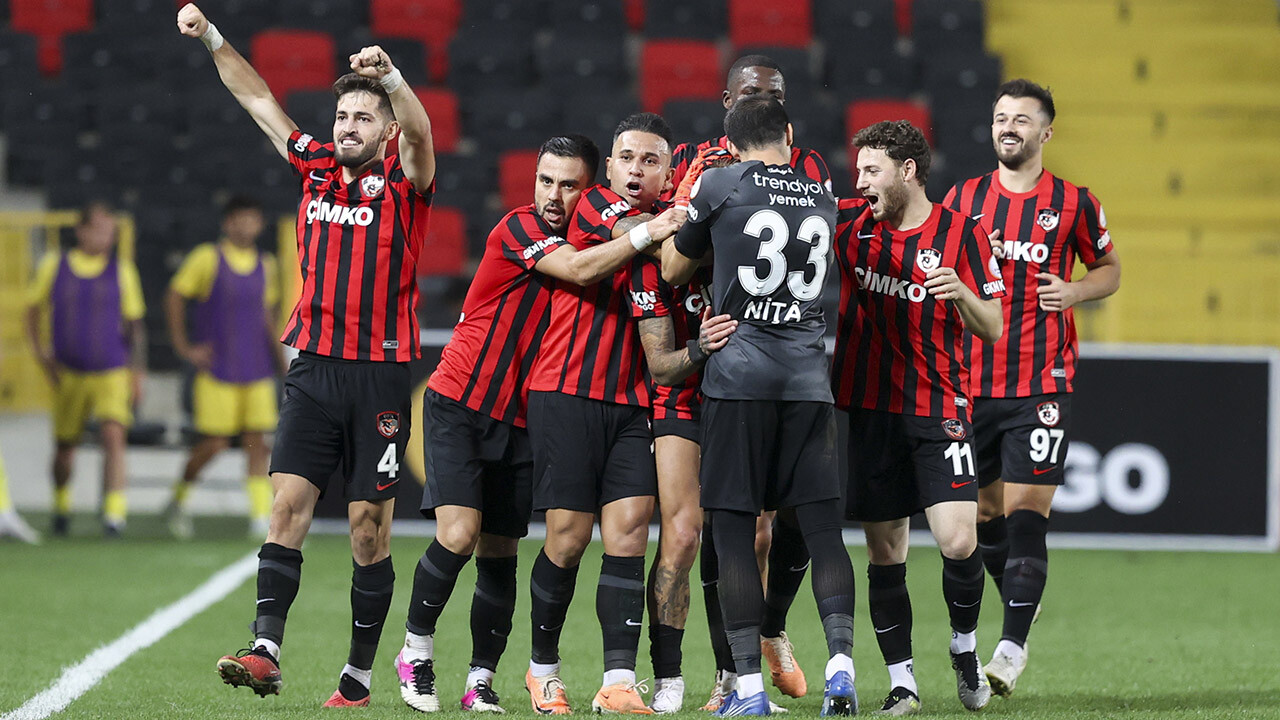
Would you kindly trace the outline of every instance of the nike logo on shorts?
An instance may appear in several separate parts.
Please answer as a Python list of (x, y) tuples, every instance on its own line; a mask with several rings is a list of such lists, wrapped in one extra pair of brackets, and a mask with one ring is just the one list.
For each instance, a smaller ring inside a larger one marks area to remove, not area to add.
[(969, 481), (958, 483), (954, 481), (951, 482), (951, 489), (958, 489), (973, 483), (975, 480), (969, 480)]
[(626, 619), (624, 623), (628, 626), (638, 627), (642, 625), (642, 622), (634, 621), (630, 619)]
[(1040, 468), (1033, 468), (1033, 475), (1039, 476), (1047, 473), (1052, 471), (1057, 468), (1051, 467), (1042, 469)]
[(379, 483), (376, 484), (376, 490), (380, 492), (394, 485), (399, 482), (398, 478), (395, 480), (393, 480), (385, 484)]
[(364, 624), (358, 621), (354, 621), (355, 627), (360, 628), (370, 628), (374, 627), (381, 623), (377, 621), (370, 624)]
[(900, 624), (895, 624), (895, 625), (882, 629), (878, 628), (874, 628), (876, 634), (881, 634), (886, 633), (893, 630), (893, 629), (898, 628)]
[(1031, 607), (1037, 603), (1032, 602), (1021, 602), (1009, 601), (1007, 605), (1011, 608)]

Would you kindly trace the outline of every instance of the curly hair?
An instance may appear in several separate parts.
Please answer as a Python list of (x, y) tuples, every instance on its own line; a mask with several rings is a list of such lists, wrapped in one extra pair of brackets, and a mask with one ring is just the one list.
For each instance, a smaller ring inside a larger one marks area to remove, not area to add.
[(332, 89), (336, 101), (349, 93), (364, 92), (373, 95), (378, 101), (378, 109), (388, 117), (394, 119), (394, 112), (387, 92), (378, 81), (371, 78), (365, 77), (353, 72), (342, 76), (333, 84)]
[(922, 131), (906, 120), (882, 121), (862, 129), (853, 138), (854, 147), (881, 149), (900, 166), (906, 159), (912, 159), (916, 166), (916, 178), (921, 186), (925, 185), (928, 177), (931, 161), (931, 151)]

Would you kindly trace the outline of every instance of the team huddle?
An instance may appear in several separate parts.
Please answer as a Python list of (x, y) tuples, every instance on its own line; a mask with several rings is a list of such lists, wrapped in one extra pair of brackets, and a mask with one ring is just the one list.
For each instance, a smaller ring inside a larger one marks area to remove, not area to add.
[[(906, 583), (908, 519), (923, 511), (943, 557), (942, 589), (953, 633), (949, 649), (960, 702), (973, 711), (1012, 691), (1027, 662), (1026, 640), (1047, 580), (1046, 529), (1054, 489), (1063, 482), (1076, 351), (1071, 306), (1115, 292), (1120, 274), (1100, 205), (1090, 193), (1042, 170), (1041, 145), (1051, 137), (1054, 106), (1047, 90), (1021, 79), (997, 91), (992, 125), (998, 170), (957, 185), (939, 205), (924, 194), (932, 157), (922, 131), (904, 121), (876, 123), (856, 133), (858, 198), (836, 199), (823, 158), (795, 144), (779, 66), (760, 54), (739, 58), (728, 73), (723, 137), (678, 145), (660, 115), (639, 112), (619, 121), (597, 185), (601, 152), (580, 134), (550, 137), (539, 150), (531, 204), (510, 210), (491, 231), (452, 337), (428, 383), (421, 418), (411, 417), (408, 361), (419, 356), (414, 261), (422, 251), (434, 192), (435, 162), (427, 113), (384, 51), (371, 46), (350, 57), (352, 72), (338, 80), (332, 143), (299, 132), (253, 69), (193, 4), (178, 12), (179, 30), (206, 43), (223, 82), (299, 175), (303, 194), (297, 221), (302, 293), (281, 339), (301, 353), (289, 367), (270, 471), (275, 494), (260, 559), (252, 646), (217, 661), (222, 680), (267, 695), (281, 690), (280, 652), (314, 506), (336, 473), (348, 502), (353, 558), (351, 647), (328, 707), (368, 705), (376, 645), (392, 600), (391, 513), (410, 425), (422, 422), (426, 481), (421, 509), (436, 518), (436, 534), (415, 568), (403, 646), (394, 661), (403, 702), (424, 713), (441, 709), (434, 657), (437, 623), (464, 566), (475, 556), (477, 576), (470, 616), (473, 653), (459, 705), (470, 712), (505, 712), (492, 681), (514, 623), (517, 548), (535, 510), (545, 512), (546, 540), (529, 574), (531, 655), (524, 682), (538, 714), (568, 714), (573, 709), (560, 674), (560, 634), (575, 592), (578, 567), (598, 521), (604, 551), (595, 599), (603, 646), (603, 679), (590, 705), (597, 713), (676, 713), (684, 704), (682, 649), (693, 565), (699, 561), (717, 673), (707, 709), (723, 716), (771, 714), (763, 661), (777, 690), (796, 698), (808, 691), (784, 627), (791, 604), (808, 572), (827, 644), (822, 715), (857, 714), (853, 659), (854, 570), (840, 531), (845, 520), (860, 521), (867, 537), (869, 614), (891, 679), (881, 713), (904, 716), (922, 709), (912, 665), (912, 611)], [(988, 571), (1004, 605), (1003, 635), (986, 667), (978, 658), (976, 628)], [(646, 608), (655, 686), (649, 700), (635, 672)], [(824, 296), (836, 286), (840, 287), (833, 359), (827, 353)], [(661, 518), (658, 555), (646, 573), (644, 557), (655, 507)], [(836, 412), (848, 415), (843, 448)], [(1077, 257), (1090, 272), (1071, 281)]]

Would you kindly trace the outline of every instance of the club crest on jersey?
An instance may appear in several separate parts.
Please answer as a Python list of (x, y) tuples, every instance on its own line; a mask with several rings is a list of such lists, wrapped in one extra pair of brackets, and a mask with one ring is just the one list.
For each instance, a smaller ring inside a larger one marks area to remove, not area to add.
[(946, 419), (941, 424), (946, 435), (953, 440), (960, 441), (966, 437), (966, 431), (962, 421), (955, 419)]
[(1059, 212), (1051, 208), (1040, 209), (1037, 216), (1036, 222), (1044, 231), (1049, 232), (1055, 229), (1059, 223)]
[(1050, 401), (1042, 403), (1037, 406), (1037, 416), (1041, 423), (1049, 427), (1055, 427), (1060, 421), (1060, 410), (1057, 402)]
[(363, 178), (360, 183), (362, 193), (365, 197), (372, 198), (378, 197), (383, 191), (385, 184), (385, 177), (378, 175), (370, 175)]
[(389, 439), (396, 436), (400, 428), (400, 420), (399, 413), (394, 411), (387, 411), (378, 414), (377, 419), (377, 428), (379, 433), (383, 436)]
[(916, 263), (918, 267), (927, 273), (939, 267), (941, 262), (941, 254), (937, 251), (931, 248), (927, 248), (918, 251), (916, 258)]

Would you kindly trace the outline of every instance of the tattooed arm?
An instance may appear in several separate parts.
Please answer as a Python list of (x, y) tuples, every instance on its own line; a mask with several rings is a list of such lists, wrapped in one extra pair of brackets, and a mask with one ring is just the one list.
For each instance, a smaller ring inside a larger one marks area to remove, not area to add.
[(638, 327), (650, 374), (657, 384), (669, 386), (676, 385), (700, 369), (706, 361), (706, 357), (724, 347), (738, 324), (729, 315), (711, 316), (709, 308), (704, 311), (697, 344), (699, 351), (693, 354), (690, 347), (675, 348), (675, 330), (672, 318), (668, 316), (640, 319)]

